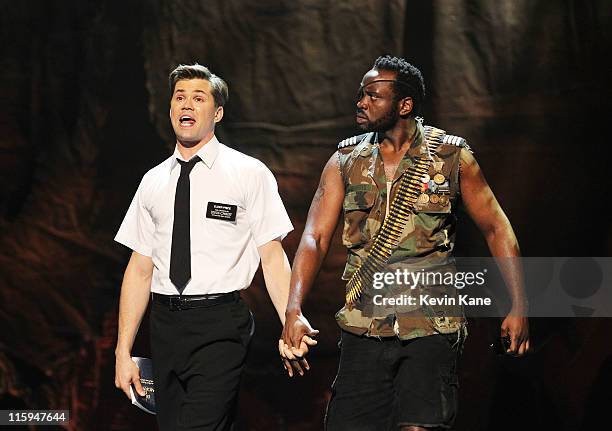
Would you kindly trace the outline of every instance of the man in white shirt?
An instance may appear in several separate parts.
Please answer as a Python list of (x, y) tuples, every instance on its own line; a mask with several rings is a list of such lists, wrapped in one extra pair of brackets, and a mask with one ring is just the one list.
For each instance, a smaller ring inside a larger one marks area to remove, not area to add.
[(267, 290), (283, 324), (290, 278), (290, 267), (280, 241), (293, 228), (279, 195), (275, 178), (264, 163), (221, 144), (214, 135), (215, 126), (223, 117), (223, 107), (228, 97), (227, 84), (202, 65), (179, 65), (170, 75), (170, 118), (176, 137), (176, 148), (172, 156), (145, 174), (115, 239), (133, 250), (122, 283), (120, 299), (115, 385), (128, 395), (131, 383), (142, 396), (138, 367), (131, 359), (131, 349), (143, 315), (151, 298), (151, 338), (157, 417), (160, 430), (226, 430), (231, 428), (241, 374), (253, 325), (251, 314), (238, 292), (249, 287), (261, 259)]

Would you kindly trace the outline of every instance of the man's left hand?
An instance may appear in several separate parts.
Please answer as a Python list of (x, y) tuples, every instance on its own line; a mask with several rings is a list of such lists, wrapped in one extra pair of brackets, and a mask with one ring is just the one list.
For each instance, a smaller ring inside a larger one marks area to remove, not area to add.
[(509, 336), (510, 340), (510, 346), (506, 353), (520, 356), (526, 353), (529, 349), (529, 329), (527, 317), (511, 313), (503, 320), (501, 327), (501, 336), (504, 337)]

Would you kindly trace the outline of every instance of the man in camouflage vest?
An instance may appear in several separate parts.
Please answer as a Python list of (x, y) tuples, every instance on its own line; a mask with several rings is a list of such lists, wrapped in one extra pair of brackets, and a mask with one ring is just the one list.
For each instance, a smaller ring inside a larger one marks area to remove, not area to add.
[(365, 133), (342, 141), (324, 168), (294, 262), (285, 324), (279, 350), (290, 375), (309, 369), (305, 356), (316, 334), (301, 311), (301, 305), (327, 253), (341, 210), (344, 214), (343, 242), (349, 251), (343, 279), (348, 280), (346, 304), (335, 316), (342, 330), (340, 362), (326, 416), (326, 430), (422, 430), (452, 426), (456, 414), (457, 392), (457, 362), (466, 333), (466, 322), (461, 305), (448, 304), (438, 305), (381, 303), (381, 298), (397, 298), (424, 293), (433, 298), (448, 298), (457, 294), (453, 286), (419, 283), (418, 287), (400, 283), (393, 276), (382, 283), (380, 275), (424, 271), (452, 271), (457, 208), (460, 201), (485, 236), (492, 256), (505, 259), (500, 268), (512, 300), (512, 309), (501, 325), (501, 333), (512, 341), (507, 351), (521, 356), (529, 349), (527, 307), (523, 286), (518, 244), (510, 224), (485, 180), (465, 140), (421, 123), (417, 118), (424, 99), (424, 82), (419, 70), (401, 58), (386, 56), (377, 59), (372, 68), (364, 75), (358, 95), (356, 122)]

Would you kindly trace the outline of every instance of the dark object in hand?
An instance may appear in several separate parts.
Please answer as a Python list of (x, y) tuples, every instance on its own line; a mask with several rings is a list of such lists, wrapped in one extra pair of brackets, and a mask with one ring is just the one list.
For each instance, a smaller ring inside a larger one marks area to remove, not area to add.
[(511, 340), (509, 334), (504, 336), (500, 336), (496, 342), (491, 343), (489, 347), (495, 354), (500, 355), (512, 354), (511, 352), (507, 352), (511, 344)]
[(136, 391), (132, 384), (130, 388), (132, 403), (139, 408), (144, 411), (151, 414), (156, 414), (154, 388), (152, 362), (150, 358), (136, 357), (132, 357), (132, 358), (139, 368), (140, 372), (140, 382), (145, 392), (145, 396), (140, 396)]

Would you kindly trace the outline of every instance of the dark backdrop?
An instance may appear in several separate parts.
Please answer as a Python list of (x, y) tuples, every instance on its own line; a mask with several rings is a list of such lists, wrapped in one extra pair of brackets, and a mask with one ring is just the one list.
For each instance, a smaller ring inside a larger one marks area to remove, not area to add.
[[(355, 94), (361, 77), (380, 53), (403, 55), (423, 70), (428, 88), (427, 122), (467, 138), (498, 198), (511, 220), (525, 256), (610, 256), (612, 245), (610, 214), (609, 89), (612, 3), (602, 0), (443, 0), (375, 0), (63, 1), (0, 1), (0, 180), (0, 408), (70, 408), (72, 430), (154, 430), (153, 418), (133, 408), (114, 386), (114, 355), (119, 285), (130, 252), (112, 241), (142, 174), (168, 156), (174, 144), (168, 118), (167, 73), (179, 63), (200, 61), (229, 82), (231, 96), (218, 135), (222, 142), (263, 160), (276, 174), (282, 196), (296, 228), (283, 243), (292, 259), (321, 169), (339, 140), (355, 133), (353, 118)], [(527, 360), (501, 360), (486, 353), (487, 333), (499, 323), (472, 319), (462, 368), (461, 407), (455, 430), (586, 429), (606, 417), (604, 404), (612, 379), (611, 321), (604, 319), (535, 319), (531, 328), (539, 350)], [(257, 334), (252, 345), (240, 400), (240, 430), (319, 430), (338, 358), (336, 343), (339, 333), (332, 316), (343, 300), (343, 283), (339, 282), (345, 254), (337, 232), (333, 248), (304, 309), (321, 333), (309, 376), (290, 382), (284, 375), (274, 347), (281, 328), (258, 275), (246, 296), (257, 317)], [(464, 217), (459, 229), (460, 254), (487, 255), (486, 245), (474, 226)], [(148, 355), (148, 330), (144, 320), (133, 354)]]

